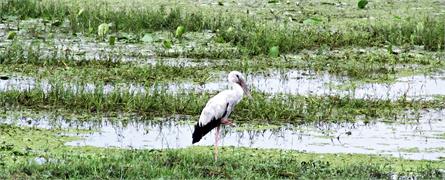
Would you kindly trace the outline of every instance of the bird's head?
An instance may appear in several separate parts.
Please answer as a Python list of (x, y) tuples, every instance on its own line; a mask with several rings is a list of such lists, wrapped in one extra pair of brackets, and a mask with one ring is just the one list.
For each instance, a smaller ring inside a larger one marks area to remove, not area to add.
[(236, 71), (233, 71), (229, 73), (228, 77), (228, 81), (232, 83), (238, 84), (243, 90), (245, 95), (247, 95), (251, 100), (252, 98), (250, 91), (245, 82), (245, 78), (244, 77), (240, 72)]

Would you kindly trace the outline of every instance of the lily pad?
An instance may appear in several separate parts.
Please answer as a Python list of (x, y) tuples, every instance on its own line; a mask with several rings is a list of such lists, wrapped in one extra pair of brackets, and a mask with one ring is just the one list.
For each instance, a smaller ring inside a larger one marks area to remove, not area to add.
[(185, 27), (183, 26), (178, 26), (176, 30), (176, 34), (174, 35), (178, 38), (181, 38), (185, 32)]
[(319, 24), (323, 21), (321, 19), (315, 18), (309, 18), (305, 20), (304, 19), (303, 24), (309, 24), (314, 25)]
[(167, 39), (163, 41), (163, 47), (167, 49), (173, 48), (172, 47), (172, 41), (169, 39)]
[(358, 3), (358, 8), (360, 9), (364, 9), (368, 3), (368, 0), (359, 0)]
[(98, 28), (98, 35), (101, 37), (103, 37), (108, 33), (110, 25), (107, 23), (103, 23), (99, 25)]
[(10, 31), (9, 33), (8, 31), (7, 39), (10, 40), (14, 39), (16, 35), (16, 32), (14, 31)]
[(153, 42), (153, 38), (151, 34), (145, 34), (141, 39), (141, 41), (145, 43), (149, 43)]
[(279, 57), (279, 47), (278, 46), (274, 46), (270, 48), (269, 51), (269, 56), (274, 58)]

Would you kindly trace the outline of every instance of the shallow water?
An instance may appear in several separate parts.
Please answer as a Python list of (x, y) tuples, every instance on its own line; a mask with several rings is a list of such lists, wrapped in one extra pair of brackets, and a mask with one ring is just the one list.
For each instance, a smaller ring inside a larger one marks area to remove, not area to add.
[[(6, 78), (8, 79), (0, 79), (0, 92), (3, 91), (15, 90), (22, 91), (33, 89), (36, 87), (36, 80), (35, 82), (34, 78), (26, 77), (19, 77), (7, 75), (1, 75)], [(42, 83), (41, 85), (43, 89), (46, 89), (47, 83)]]
[[(445, 95), (445, 73), (441, 72), (433, 75), (418, 75), (398, 78), (395, 83), (372, 83), (360, 85), (353, 89), (347, 90), (341, 90), (334, 87), (343, 85), (349, 81), (346, 77), (333, 76), (327, 73), (315, 73), (310, 71), (290, 70), (285, 72), (259, 73), (246, 76), (247, 81), (252, 90), (270, 94), (278, 94), (282, 93), (296, 95), (346, 95), (362, 99), (397, 99), (405, 96), (409, 99), (430, 99), (438, 95)], [(199, 85), (195, 83), (184, 82), (182, 83), (163, 83), (147, 87), (143, 85), (127, 83), (107, 84), (103, 87), (103, 93), (107, 94), (113, 91), (128, 91), (134, 93), (143, 93), (152, 92), (159, 88), (163, 89), (170, 93), (174, 93), (187, 91), (191, 92), (214, 91), (220, 91), (229, 88), (226, 80), (225, 73), (221, 75), (216, 75), (220, 80)], [(10, 76), (7, 80), (0, 80), (0, 91), (12, 90), (16, 89), (22, 91), (35, 88), (39, 86), (47, 92), (51, 90), (51, 86), (48, 81), (44, 80), (40, 81), (40, 84), (36, 83), (35, 78)], [(76, 92), (82, 90), (82, 92), (95, 92), (97, 85), (91, 83), (87, 83), (82, 86), (73, 82), (63, 84), (67, 89), (71, 89)]]
[[(247, 82), (249, 82), (253, 90), (274, 94), (275, 93), (304, 94), (317, 94), (319, 95), (328, 94), (335, 91), (327, 88), (327, 84), (334, 84), (339, 85), (340, 83), (337, 79), (330, 76), (326, 73), (321, 75), (313, 73), (309, 71), (289, 71), (284, 73), (262, 74), (247, 76)], [(172, 93), (186, 91), (193, 91), (197, 92), (206, 91), (219, 91), (228, 87), (228, 83), (224, 81), (218, 81), (200, 85), (193, 83), (170, 83), (157, 85)], [(35, 88), (38, 83), (34, 78), (28, 77), (23, 77), (11, 76), (6, 80), (0, 80), (0, 91), (13, 90), (15, 89), (21, 91), (27, 90)], [(142, 85), (122, 83), (116, 84), (108, 84), (103, 87), (103, 92), (106, 94), (111, 92), (117, 89), (143, 93), (154, 91), (157, 87), (151, 86), (147, 92), (147, 88)], [(64, 83), (65, 87), (73, 89), (73, 91), (78, 91), (79, 89), (86, 90), (83, 92), (93, 92), (97, 86), (91, 83), (87, 83), (83, 86), (73, 83)], [(51, 86), (49, 82), (43, 79), (40, 83), (40, 87), (44, 89), (46, 93), (51, 90)], [(220, 77), (225, 79), (225, 74)]]
[[(409, 99), (429, 99), (437, 95), (445, 95), (445, 72), (437, 73), (433, 75), (417, 75), (399, 78), (393, 83), (370, 83), (359, 85), (355, 88), (347, 90), (341, 90), (335, 87), (350, 83), (349, 79), (345, 77), (334, 76), (327, 73), (315, 73), (310, 71), (291, 70), (281, 73), (261, 74), (247, 75), (247, 81), (250, 87), (256, 91), (272, 94), (279, 94), (281, 93), (297, 95), (349, 95), (356, 98), (375, 99), (398, 99), (405, 96)], [(204, 91), (219, 91), (227, 88), (226, 76), (222, 76), (220, 81), (207, 83), (199, 86), (188, 83), (177, 84), (173, 89), (184, 89)]]
[[(403, 124), (399, 123), (390, 124), (379, 122), (367, 124), (363, 122), (351, 123), (320, 123), (297, 126), (287, 125), (272, 129), (258, 130), (242, 130), (246, 127), (237, 128), (225, 127), (222, 134), (221, 146), (226, 146), (283, 149), (287, 149), (318, 153), (352, 153), (390, 155), (410, 159), (423, 159), (436, 160), (445, 156), (445, 110), (439, 111), (423, 111), (417, 120), (407, 121)], [(182, 123), (185, 121), (166, 120), (161, 123), (138, 123), (130, 120), (128, 124), (112, 123), (106, 117), (94, 124), (85, 122), (67, 121), (60, 117), (51, 117), (45, 116), (38, 118), (8, 116), (1, 121), (14, 124), (44, 128), (55, 128), (97, 129), (91, 133), (68, 133), (63, 135), (79, 136), (84, 139), (66, 143), (67, 145), (78, 146), (112, 147), (146, 149), (182, 148), (191, 146), (191, 135), (195, 125), (188, 123)], [(214, 139), (213, 130), (195, 145), (213, 145)], [(404, 120), (408, 117), (399, 117)], [(411, 118), (416, 116), (410, 115)]]
[(441, 72), (433, 75), (418, 75), (407, 77), (398, 78), (395, 83), (385, 84), (378, 83), (370, 84), (366, 84), (358, 87), (351, 92), (358, 98), (364, 98), (368, 97), (373, 98), (379, 98), (396, 99), (405, 96), (409, 98), (420, 99), (427, 99), (433, 96), (438, 95), (445, 95), (445, 73)]
[[(17, 90), (18, 91), (24, 91), (31, 90), (37, 88), (42, 89), (46, 93), (51, 92), (52, 86), (50, 82), (46, 80), (37, 81), (33, 78), (30, 77), (4, 76), (9, 78), (5, 80), (0, 80), (0, 92), (5, 91)], [(112, 93), (110, 92), (117, 91), (135, 93), (146, 93), (146, 89), (141, 85), (129, 84), (123, 83), (119, 83), (114, 85), (108, 84), (104, 84), (102, 92), (105, 94)], [(66, 90), (70, 90), (74, 92), (81, 93), (79, 92), (86, 93), (91, 93), (96, 91), (97, 85), (90, 83), (86, 83), (81, 85), (74, 83), (60, 83)], [(151, 91), (154, 91), (154, 85), (151, 89)]]
[[(340, 85), (345, 78), (343, 78), (332, 76), (327, 73), (315, 73), (310, 71), (296, 70), (288, 70), (290, 71), (282, 72), (258, 73), (251, 75), (246, 75), (246, 81), (251, 90), (271, 94), (285, 93), (288, 94), (311, 95), (324, 95), (335, 94), (338, 90), (331, 89), (332, 85)], [(198, 92), (205, 91), (220, 91), (229, 88), (229, 85), (227, 81), (227, 74), (224, 73), (218, 77), (219, 80), (199, 85), (187, 82), (182, 83), (170, 84), (168, 89), (173, 92), (176, 91), (185, 90)]]
[[(39, 51), (45, 56), (53, 56), (55, 50), (59, 56), (71, 55), (74, 60), (85, 59), (117, 59), (145, 64), (154, 65), (161, 63), (165, 65), (185, 67), (210, 66), (216, 64), (227, 63), (226, 60), (216, 60), (202, 59), (195, 61), (189, 58), (157, 58), (155, 54), (161, 41), (170, 36), (169, 32), (156, 32), (148, 34), (151, 38), (150, 42), (128, 43), (127, 41), (139, 41), (134, 34), (128, 34), (113, 46), (102, 40), (80, 34), (74, 35), (65, 33), (63, 26), (50, 28), (51, 24), (41, 19), (30, 19), (21, 21), (21, 27), (17, 37), (26, 46), (39, 44)], [(336, 76), (325, 73), (315, 73), (310, 71), (296, 70), (290, 70), (285, 72), (272, 71), (263, 73), (246, 74), (247, 82), (253, 90), (271, 94), (284, 93), (298, 95), (350, 95), (357, 98), (396, 99), (405, 96), (412, 99), (419, 98), (430, 98), (435, 95), (445, 95), (445, 79), (445, 71), (430, 76), (422, 75), (398, 78), (395, 83), (384, 84), (376, 83), (360, 85), (353, 90), (341, 90), (334, 87), (350, 83), (347, 77)], [(165, 84), (167, 91), (173, 93), (184, 90), (197, 92), (206, 91), (220, 91), (227, 88), (226, 74), (217, 74), (217, 80), (200, 85), (190, 82)], [(208, 44), (215, 34), (209, 31), (201, 32), (188, 32), (182, 41), (177, 43), (166, 53), (178, 53), (199, 47), (204, 44)], [(16, 89), (23, 90), (35, 88), (36, 84), (32, 78), (11, 78), (11, 80), (0, 80), (0, 92), (9, 89)], [(321, 53), (333, 54), (352, 53), (388, 53), (386, 48), (372, 48), (354, 48), (346, 50), (338, 49), (331, 50)], [(12, 40), (6, 40), (6, 31), (18, 29), (15, 21), (0, 23), (0, 49), (10, 46)], [(122, 86), (131, 91), (144, 93), (154, 91), (156, 87), (145, 88), (140, 84), (107, 85), (104, 88), (104, 92), (108, 93)], [(75, 90), (83, 89), (87, 92), (95, 90), (96, 85), (88, 84), (84, 87), (71, 83), (67, 86)], [(404, 53), (416, 55), (423, 52), (422, 48), (417, 47)], [(315, 57), (318, 51), (303, 50), (300, 54), (308, 54)], [(40, 85), (48, 92), (51, 87), (43, 80)], [(50, 33), (54, 37), (48, 38), (37, 38), (41, 36), (49, 36)], [(403, 51), (399, 48), (395, 48), (398, 53)]]

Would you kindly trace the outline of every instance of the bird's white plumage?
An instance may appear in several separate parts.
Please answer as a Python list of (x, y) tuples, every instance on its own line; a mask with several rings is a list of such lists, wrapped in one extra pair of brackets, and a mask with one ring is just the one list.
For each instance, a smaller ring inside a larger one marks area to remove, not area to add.
[(241, 73), (235, 71), (229, 74), (228, 78), (232, 85), (232, 89), (223, 91), (219, 93), (210, 99), (207, 103), (200, 116), (199, 121), (199, 126), (203, 126), (207, 124), (213, 120), (219, 120), (222, 118), (228, 118), (232, 111), (235, 105), (239, 103), (242, 99), (244, 94), (243, 88), (238, 84), (234, 82), (238, 80), (238, 77), (244, 79)]

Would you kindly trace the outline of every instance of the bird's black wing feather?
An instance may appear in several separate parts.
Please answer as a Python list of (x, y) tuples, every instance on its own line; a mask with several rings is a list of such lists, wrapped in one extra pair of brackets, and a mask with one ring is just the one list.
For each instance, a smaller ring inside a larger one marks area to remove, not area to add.
[(229, 106), (229, 103), (227, 103), (225, 112), (224, 113), (220, 118), (216, 119), (215, 117), (208, 123), (203, 126), (201, 126), (200, 127), (199, 122), (195, 125), (195, 127), (194, 131), (192, 135), (193, 140), (192, 143), (193, 144), (200, 141), (204, 135), (205, 136), (208, 133), (213, 129), (221, 124), (221, 118), (222, 118), (226, 116), (228, 112), (227, 110)]

